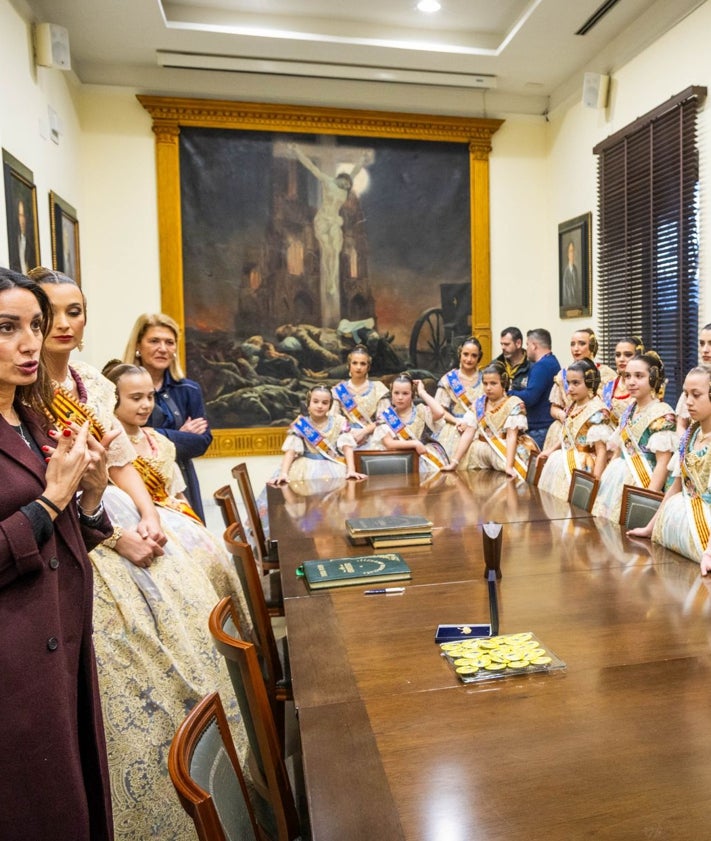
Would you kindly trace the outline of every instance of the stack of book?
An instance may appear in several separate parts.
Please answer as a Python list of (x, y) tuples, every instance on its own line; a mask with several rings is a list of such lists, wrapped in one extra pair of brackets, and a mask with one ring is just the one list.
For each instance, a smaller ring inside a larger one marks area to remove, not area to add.
[(424, 517), (412, 515), (391, 515), (389, 516), (346, 519), (346, 527), (349, 540), (353, 545), (370, 545), (377, 550), (419, 545), (432, 544), (432, 523)]

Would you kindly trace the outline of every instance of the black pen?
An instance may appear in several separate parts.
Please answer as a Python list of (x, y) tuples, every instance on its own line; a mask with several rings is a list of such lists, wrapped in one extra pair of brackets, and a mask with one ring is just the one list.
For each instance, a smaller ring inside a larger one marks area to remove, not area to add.
[(388, 588), (372, 589), (364, 591), (364, 595), (394, 594), (400, 594), (405, 591), (405, 587), (392, 587)]

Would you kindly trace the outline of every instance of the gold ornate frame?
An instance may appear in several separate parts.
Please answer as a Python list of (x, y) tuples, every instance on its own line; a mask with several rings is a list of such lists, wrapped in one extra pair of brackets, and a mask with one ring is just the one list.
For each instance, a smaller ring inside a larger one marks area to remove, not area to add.
[[(294, 106), (212, 100), (142, 96), (137, 98), (151, 116), (156, 137), (156, 156), (162, 310), (184, 325), (184, 313), (179, 154), (179, 138), (181, 126), (223, 129), (327, 134), (460, 143), (468, 145), (470, 158), (471, 257), (472, 285), (472, 331), (483, 342), (485, 358), (491, 357), (489, 191), (489, 156), (492, 136), (502, 124), (501, 120)], [(283, 428), (213, 429), (214, 441), (207, 455), (225, 457), (275, 454), (280, 452), (284, 435)]]

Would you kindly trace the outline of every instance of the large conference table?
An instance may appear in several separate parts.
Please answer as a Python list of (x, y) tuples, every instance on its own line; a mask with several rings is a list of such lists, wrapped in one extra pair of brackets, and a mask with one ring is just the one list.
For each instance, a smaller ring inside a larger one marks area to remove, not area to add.
[[(271, 535), (279, 541), (294, 697), (298, 713), (313, 841), (478, 841), (547, 839), (698, 839), (711, 837), (711, 588), (695, 564), (649, 542), (628, 540), (618, 525), (599, 520), (531, 486), (489, 471), (433, 478), (379, 476), (357, 483), (302, 483), (268, 490)], [(498, 584), (500, 633), (531, 632), (568, 666), (562, 670), (463, 685), (433, 640), (437, 624), (488, 622), (490, 613), (480, 524), (490, 521), (503, 523), (502, 578)], [(368, 554), (345, 539), (345, 518), (388, 513), (425, 514), (434, 524), (434, 545), (400, 548), (413, 573), (402, 595), (363, 596), (364, 585), (310, 592), (295, 570), (302, 560)]]

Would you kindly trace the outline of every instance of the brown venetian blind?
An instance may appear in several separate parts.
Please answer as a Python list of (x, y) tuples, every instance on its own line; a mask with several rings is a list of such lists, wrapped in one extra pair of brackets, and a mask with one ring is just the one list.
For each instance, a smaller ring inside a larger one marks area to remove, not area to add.
[(699, 249), (698, 232), (699, 163), (696, 132), (697, 109), (705, 97), (706, 88), (692, 86), (594, 147), (593, 151), (598, 157), (598, 296), (600, 311), (600, 348), (605, 361), (614, 365), (614, 346), (619, 338), (632, 335), (642, 337), (646, 347), (655, 349), (662, 357), (669, 381), (665, 398), (674, 405), (687, 371), (696, 364), (699, 293), (698, 262)]

